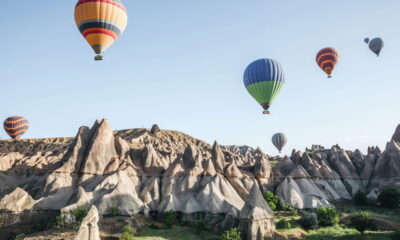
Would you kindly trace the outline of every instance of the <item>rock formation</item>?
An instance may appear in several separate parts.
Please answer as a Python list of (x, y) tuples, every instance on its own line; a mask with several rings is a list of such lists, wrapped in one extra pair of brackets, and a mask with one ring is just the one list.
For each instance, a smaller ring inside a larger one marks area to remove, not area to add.
[[(259, 209), (266, 214), (269, 210), (262, 200), (260, 191), (275, 190), (283, 202), (290, 204), (298, 208), (315, 208), (321, 206), (331, 206), (331, 200), (350, 199), (359, 190), (367, 192), (370, 196), (375, 197), (384, 186), (400, 187), (400, 126), (397, 130), (383, 152), (377, 147), (370, 147), (365, 155), (359, 149), (353, 152), (345, 150), (336, 145), (329, 149), (318, 146), (313, 146), (304, 152), (294, 150), (290, 156), (272, 158), (278, 162), (272, 169), (270, 162), (271, 158), (260, 150), (245, 146), (220, 146), (216, 141), (212, 146), (202, 141), (176, 131), (137, 129), (113, 131), (107, 120), (95, 121), (93, 128), (81, 127), (75, 138), (0, 140), (0, 211), (10, 211), (15, 212), (45, 210), (60, 210), (64, 214), (79, 206), (96, 206), (100, 214), (105, 214), (109, 208), (118, 207), (124, 215), (142, 213), (152, 215), (172, 210), (181, 212), (183, 217), (189, 219), (198, 213), (202, 213), (210, 228), (220, 231), (233, 226), (246, 216), (250, 219), (258, 218), (259, 222), (251, 225), (252, 238), (257, 235), (268, 235), (269, 228), (273, 229), (273, 224), (267, 223), (268, 217), (262, 218), (252, 214), (252, 209)], [(258, 226), (256, 235), (254, 226)]]
[(77, 234), (75, 238), (75, 240), (100, 240), (100, 234), (98, 224), (99, 220), (99, 216), (97, 208), (94, 206), (92, 206), (89, 211), (86, 217), (83, 219)]

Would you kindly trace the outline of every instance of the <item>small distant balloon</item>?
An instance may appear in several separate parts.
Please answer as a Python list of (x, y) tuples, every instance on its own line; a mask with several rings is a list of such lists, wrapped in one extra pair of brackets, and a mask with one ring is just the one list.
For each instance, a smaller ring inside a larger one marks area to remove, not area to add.
[(368, 44), (370, 40), (369, 38), (365, 38), (364, 41), (367, 45)]
[(286, 144), (287, 142), (287, 138), (285, 134), (283, 133), (277, 133), (275, 134), (274, 134), (272, 138), (272, 142), (277, 149), (278, 149), (280, 153), (281, 151)]
[(14, 116), (7, 118), (4, 122), (3, 126), (5, 130), (10, 137), (14, 139), (18, 139), (27, 131), (29, 127), (29, 123), (27, 119), (23, 117), (17, 116)]
[(331, 78), (331, 75), (337, 64), (339, 60), (339, 54), (337, 50), (333, 48), (327, 47), (329, 48), (324, 48), (320, 50), (317, 54), (316, 59), (316, 61), (318, 65), (328, 76), (328, 78)]
[[(375, 38), (365, 43), (369, 44), (368, 45), (370, 50), (376, 54), (377, 56), (378, 57), (384, 46), (384, 42), (382, 38)], [(368, 38), (367, 38), (368, 40), (370, 39)]]
[(285, 77), (284, 72), (281, 65), (275, 60), (266, 58), (267, 59), (260, 59), (253, 62), (246, 68), (244, 75), (244, 84), (247, 90), (252, 97), (262, 106), (264, 110), (263, 114), (269, 114), (269, 109), (272, 103), (276, 97), (279, 93), (283, 86), (285, 81)]

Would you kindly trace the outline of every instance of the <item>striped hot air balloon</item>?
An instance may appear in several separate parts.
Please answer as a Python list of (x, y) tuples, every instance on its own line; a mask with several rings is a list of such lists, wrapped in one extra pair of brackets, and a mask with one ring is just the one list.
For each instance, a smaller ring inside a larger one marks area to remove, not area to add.
[(275, 60), (266, 58), (268, 59), (260, 59), (253, 62), (246, 68), (244, 75), (244, 84), (247, 90), (254, 99), (262, 106), (264, 110), (263, 114), (269, 114), (269, 109), (272, 103), (282, 88), (284, 84), (285, 78), (283, 70), (280, 64)]
[(29, 127), (29, 123), (27, 119), (23, 117), (15, 116), (11, 116), (13, 117), (10, 117), (5, 120), (3, 125), (5, 130), (10, 137), (14, 139), (18, 139), (19, 138), (27, 131)]
[(95, 60), (101, 60), (103, 59), (101, 55), (104, 51), (114, 43), (124, 31), (126, 27), (128, 19), (127, 11), (120, 0), (79, 0), (75, 8), (75, 21), (80, 31), (87, 41), (91, 46), (96, 54)]
[(339, 59), (339, 55), (337, 50), (333, 48), (322, 48), (318, 53), (316, 57), (316, 61), (319, 66), (328, 76), (328, 78), (331, 78), (331, 75)]
[(272, 142), (277, 149), (278, 149), (280, 153), (281, 151), (287, 142), (287, 138), (285, 134), (283, 133), (277, 133), (275, 134), (274, 134), (272, 138)]

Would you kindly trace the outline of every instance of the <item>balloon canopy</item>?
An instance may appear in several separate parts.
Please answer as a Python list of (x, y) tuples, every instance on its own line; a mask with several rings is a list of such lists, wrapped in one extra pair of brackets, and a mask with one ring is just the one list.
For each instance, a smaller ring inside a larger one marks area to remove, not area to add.
[(75, 22), (81, 33), (93, 49), (97, 55), (94, 60), (102, 60), (101, 54), (117, 40), (124, 31), (127, 25), (128, 17), (127, 12), (120, 0), (79, 0), (75, 8)]
[(18, 139), (19, 138), (27, 131), (29, 127), (29, 123), (27, 119), (23, 117), (17, 116), (13, 116), (8, 118), (4, 121), (4, 122), (3, 126), (5, 130), (10, 137), (14, 139)]
[(266, 58), (267, 59), (260, 59), (253, 62), (247, 67), (244, 73), (244, 84), (247, 90), (252, 97), (262, 106), (264, 110), (264, 115), (269, 113), (269, 109), (274, 100), (281, 90), (285, 82), (285, 78), (283, 70), (281, 65), (275, 60)]
[(333, 48), (327, 47), (329, 48), (324, 48), (320, 50), (317, 54), (316, 59), (316, 61), (318, 65), (328, 76), (328, 78), (330, 78), (332, 73), (336, 66), (339, 60), (339, 54), (337, 50)]
[(278, 149), (280, 153), (281, 151), (286, 144), (287, 142), (287, 138), (285, 134), (283, 133), (277, 133), (275, 134), (274, 134), (272, 138), (272, 142), (277, 149)]

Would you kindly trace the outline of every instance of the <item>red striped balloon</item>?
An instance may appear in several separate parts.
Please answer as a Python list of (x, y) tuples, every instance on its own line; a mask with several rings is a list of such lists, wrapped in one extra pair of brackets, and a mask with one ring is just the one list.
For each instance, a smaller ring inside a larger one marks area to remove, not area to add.
[(3, 126), (5, 130), (10, 137), (14, 139), (18, 139), (19, 138), (27, 131), (29, 127), (29, 123), (27, 119), (23, 117), (16, 116), (12, 116), (12, 117), (7, 118), (4, 122)]
[(319, 66), (328, 76), (329, 79), (335, 67), (339, 60), (339, 55), (337, 50), (333, 48), (323, 48), (318, 52), (316, 57), (316, 61)]

